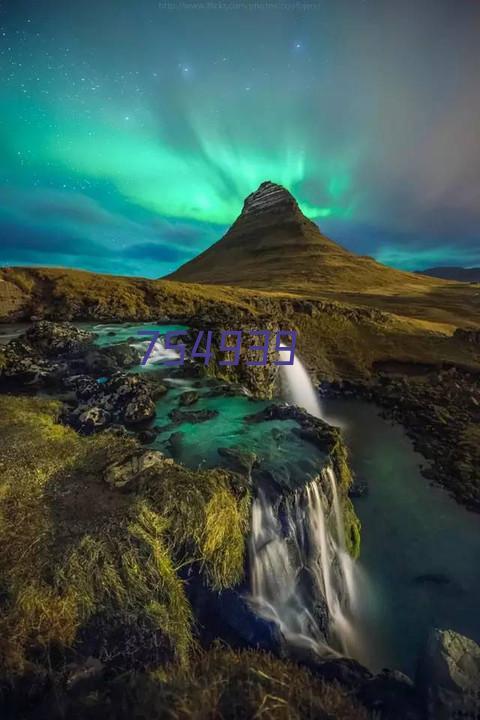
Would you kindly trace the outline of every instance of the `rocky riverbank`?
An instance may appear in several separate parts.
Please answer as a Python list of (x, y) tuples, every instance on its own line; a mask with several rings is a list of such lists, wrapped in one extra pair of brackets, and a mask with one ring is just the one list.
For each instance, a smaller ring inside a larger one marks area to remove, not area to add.
[(413, 441), (415, 449), (429, 462), (422, 467), (422, 472), (427, 479), (443, 486), (460, 502), (476, 512), (480, 512), (480, 381), (479, 376), (456, 367), (440, 368), (429, 366), (406, 366), (398, 364), (378, 369), (377, 379), (367, 382), (337, 382), (321, 386), (321, 392), (360, 397), (374, 402), (382, 408), (385, 416), (402, 424)]

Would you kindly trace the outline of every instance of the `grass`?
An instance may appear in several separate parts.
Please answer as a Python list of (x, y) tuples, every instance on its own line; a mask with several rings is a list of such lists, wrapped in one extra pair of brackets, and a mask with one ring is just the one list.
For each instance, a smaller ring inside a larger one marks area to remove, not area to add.
[(3, 678), (20, 675), (35, 667), (36, 657), (47, 658), (53, 647), (64, 655), (78, 647), (93, 618), (102, 617), (113, 625), (119, 617), (128, 617), (131, 625), (148, 626), (170, 650), (171, 661), (184, 665), (194, 645), (191, 610), (178, 569), (181, 565), (199, 561), (213, 588), (233, 586), (242, 577), (249, 504), (248, 493), (232, 493), (229, 474), (222, 471), (194, 473), (178, 465), (166, 465), (164, 470), (146, 471), (136, 489), (126, 493), (109, 488), (102, 478), (102, 470), (108, 462), (127, 457), (136, 447), (135, 443), (106, 433), (86, 438), (56, 423), (58, 403), (33, 398), (2, 396), (0, 400), (0, 569), (2, 601), (0, 608), (0, 666)]
[(275, 658), (267, 654), (253, 651), (236, 652), (215, 645), (209, 652), (199, 653), (189, 668), (165, 669), (147, 674), (124, 676), (111, 683), (100, 692), (65, 704), (66, 716), (123, 720), (169, 718), (179, 720), (250, 720), (256, 718), (266, 720), (367, 720), (370, 716), (365, 709), (352, 699), (337, 684), (327, 684), (293, 663)]

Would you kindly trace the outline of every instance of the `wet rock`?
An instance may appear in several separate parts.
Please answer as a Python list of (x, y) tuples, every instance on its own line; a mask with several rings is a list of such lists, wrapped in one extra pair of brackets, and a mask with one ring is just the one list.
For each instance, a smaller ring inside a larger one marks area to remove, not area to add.
[(174, 424), (181, 424), (186, 422), (195, 424), (207, 421), (219, 415), (218, 410), (210, 409), (206, 409), (195, 411), (183, 411), (175, 409), (169, 413), (169, 417)]
[(362, 684), (356, 694), (361, 703), (384, 720), (423, 720), (424, 716), (422, 711), (420, 699), (413, 682), (409, 677), (396, 670), (384, 670)]
[(305, 652), (303, 658), (301, 653), (296, 660), (310, 668), (314, 674), (321, 677), (328, 682), (337, 682), (352, 691), (357, 691), (368, 681), (373, 677), (372, 673), (365, 667), (355, 660), (348, 658), (341, 657), (324, 660), (320, 659), (317, 655)]
[(141, 474), (150, 469), (160, 469), (166, 465), (173, 465), (173, 460), (164, 456), (161, 452), (149, 450), (138, 450), (123, 459), (108, 465), (104, 472), (104, 479), (106, 483), (116, 488), (123, 488), (137, 480)]
[(147, 395), (140, 394), (130, 401), (127, 405), (123, 414), (123, 420), (128, 424), (135, 424), (145, 422), (151, 419), (155, 416), (155, 405), (151, 398)]
[(156, 438), (158, 434), (158, 429), (150, 428), (140, 431), (137, 436), (139, 440), (143, 444), (149, 444), (153, 442)]
[(350, 498), (359, 498), (367, 496), (369, 491), (368, 484), (365, 479), (355, 477), (353, 482), (349, 489), (348, 493)]
[(182, 406), (190, 406), (198, 401), (199, 397), (199, 393), (194, 391), (185, 391), (180, 395), (179, 400), (179, 404)]
[(228, 469), (246, 476), (250, 476), (252, 469), (257, 462), (257, 457), (255, 453), (243, 450), (239, 448), (225, 448), (219, 447), (217, 451), (221, 458), (222, 458)]
[(427, 643), (419, 664), (417, 683), (424, 702), (429, 720), (449, 720), (453, 718), (478, 718), (480, 714), (480, 646), (472, 640), (451, 630), (434, 629), (430, 633)]

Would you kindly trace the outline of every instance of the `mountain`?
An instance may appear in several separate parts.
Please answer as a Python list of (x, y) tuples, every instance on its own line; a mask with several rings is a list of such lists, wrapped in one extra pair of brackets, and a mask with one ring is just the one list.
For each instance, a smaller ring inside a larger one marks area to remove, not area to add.
[(480, 282), (480, 267), (472, 268), (467, 268), (455, 266), (443, 266), (441, 267), (433, 267), (421, 271), (417, 271), (417, 274), (449, 280), (452, 280), (464, 282)]
[(168, 277), (177, 281), (241, 286), (248, 288), (290, 291), (365, 291), (378, 292), (378, 288), (410, 285), (417, 286), (428, 284), (435, 286), (435, 280), (426, 280), (412, 273), (402, 272), (385, 266), (368, 257), (355, 255), (338, 245), (323, 234), (315, 223), (305, 217), (291, 193), (282, 186), (267, 181), (246, 198), (240, 215), (223, 237), (200, 255), (183, 265)]

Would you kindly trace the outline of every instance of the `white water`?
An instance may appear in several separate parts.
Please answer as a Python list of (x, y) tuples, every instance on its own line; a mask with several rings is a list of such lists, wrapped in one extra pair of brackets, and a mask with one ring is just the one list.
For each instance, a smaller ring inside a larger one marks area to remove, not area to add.
[[(165, 360), (171, 360), (179, 357), (178, 353), (174, 350), (165, 348), (163, 337), (159, 337), (152, 350), (147, 361), (146, 366), (162, 362)], [(149, 340), (136, 343), (132, 343), (132, 346), (140, 350), (145, 353), (151, 340)]]
[[(346, 550), (344, 525), (334, 470), (329, 466), (322, 470), (320, 477), (307, 483), (302, 492), (297, 492), (279, 512), (261, 490), (253, 503), (250, 545), (250, 565), (251, 601), (258, 613), (266, 619), (276, 622), (285, 640), (292, 644), (309, 647), (322, 656), (342, 654), (365, 660), (365, 652), (357, 631), (359, 602), (358, 593), (364, 583), (358, 567)], [(322, 415), (319, 400), (312, 383), (299, 358), (295, 357), (293, 366), (282, 366), (288, 399), (318, 418)], [(289, 352), (280, 352), (281, 359), (287, 359)]]
[[(323, 470), (321, 478), (309, 482), (302, 493), (297, 493), (282, 512), (282, 522), (277, 515), (272, 504), (261, 491), (252, 506), (252, 531), (250, 541), (251, 601), (258, 613), (265, 618), (276, 622), (285, 640), (292, 644), (310, 647), (320, 655), (346, 654), (358, 656), (358, 642), (353, 623), (354, 609), (356, 605), (355, 591), (355, 565), (345, 549), (343, 526), (338, 501), (336, 510), (333, 494), (337, 492), (333, 469)], [(328, 483), (335, 489), (329, 503), (323, 493), (322, 485)], [(314, 611), (323, 605), (323, 612)]]
[[(286, 365), (280, 366), (286, 392), (287, 399), (305, 410), (315, 417), (322, 418), (322, 411), (317, 393), (307, 372), (297, 355), (295, 355), (293, 365)], [(287, 361), (290, 357), (290, 351), (279, 351), (280, 360)]]

